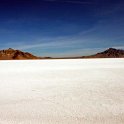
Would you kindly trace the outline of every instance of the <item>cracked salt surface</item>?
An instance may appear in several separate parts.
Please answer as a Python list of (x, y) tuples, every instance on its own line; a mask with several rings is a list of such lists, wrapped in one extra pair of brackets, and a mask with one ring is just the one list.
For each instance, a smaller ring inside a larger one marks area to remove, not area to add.
[(124, 59), (77, 59), (73, 60), (69, 59), (70, 60), (43, 60), (5, 61), (0, 61), (0, 124), (71, 124), (124, 124)]

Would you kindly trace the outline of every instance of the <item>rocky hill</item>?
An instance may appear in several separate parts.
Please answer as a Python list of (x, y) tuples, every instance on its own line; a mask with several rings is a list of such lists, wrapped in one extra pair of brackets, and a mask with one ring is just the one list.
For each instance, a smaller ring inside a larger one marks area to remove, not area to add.
[(20, 60), (33, 59), (40, 59), (40, 57), (35, 56), (27, 52), (23, 52), (19, 50), (15, 50), (11, 48), (4, 50), (0, 50), (0, 60)]
[(117, 49), (113, 48), (110, 48), (104, 51), (93, 55), (87, 56), (83, 56), (80, 58), (124, 58), (124, 50)]

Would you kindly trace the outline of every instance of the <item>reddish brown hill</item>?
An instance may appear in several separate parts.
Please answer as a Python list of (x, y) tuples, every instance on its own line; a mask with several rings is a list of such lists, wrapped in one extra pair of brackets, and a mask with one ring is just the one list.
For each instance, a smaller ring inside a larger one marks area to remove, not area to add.
[(124, 50), (117, 49), (113, 48), (110, 48), (102, 52), (98, 53), (94, 55), (86, 56), (81, 57), (83, 58), (124, 58)]
[(11, 48), (4, 50), (0, 50), (0, 60), (19, 60), (32, 59), (40, 59), (40, 57), (35, 56), (27, 52), (23, 52), (19, 50), (15, 50)]

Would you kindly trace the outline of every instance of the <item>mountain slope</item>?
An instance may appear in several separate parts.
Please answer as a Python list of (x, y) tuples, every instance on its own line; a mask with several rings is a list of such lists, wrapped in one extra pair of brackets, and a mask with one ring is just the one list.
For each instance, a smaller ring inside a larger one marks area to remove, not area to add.
[(0, 60), (19, 60), (32, 59), (40, 59), (40, 57), (35, 56), (27, 52), (23, 52), (19, 50), (15, 50), (11, 48), (4, 50), (0, 50)]
[(124, 50), (117, 49), (113, 48), (110, 48), (102, 52), (98, 53), (94, 55), (86, 56), (82, 56), (82, 58), (124, 58)]

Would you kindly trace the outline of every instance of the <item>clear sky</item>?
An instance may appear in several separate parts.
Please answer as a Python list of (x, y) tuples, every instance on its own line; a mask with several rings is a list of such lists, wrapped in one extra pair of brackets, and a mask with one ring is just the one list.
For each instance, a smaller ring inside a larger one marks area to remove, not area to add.
[(124, 0), (0, 0), (0, 49), (13, 48), (22, 50), (27, 51), (39, 56), (50, 56), (54, 57), (65, 56), (76, 56), (93, 54), (96, 52), (98, 52), (110, 47), (120, 48), (123, 49), (124, 47)]

